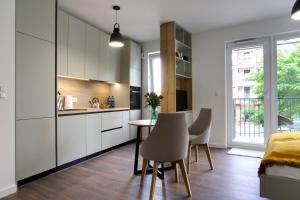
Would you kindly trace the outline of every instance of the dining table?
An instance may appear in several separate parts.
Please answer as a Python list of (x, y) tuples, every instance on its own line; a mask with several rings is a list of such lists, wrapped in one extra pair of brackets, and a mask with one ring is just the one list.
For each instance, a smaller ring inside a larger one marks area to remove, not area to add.
[[(142, 171), (141, 169), (138, 169), (139, 161), (139, 150), (141, 142), (142, 136), (142, 128), (146, 128), (148, 129), (148, 133), (150, 136), (151, 132), (151, 129), (155, 126), (156, 122), (156, 120), (145, 119), (143, 120), (137, 120), (129, 121), (129, 125), (138, 127), (137, 128), (137, 134), (135, 148), (134, 168), (134, 174), (137, 175), (141, 175)], [(164, 164), (161, 164), (161, 167), (158, 168), (158, 172), (157, 175), (160, 179), (164, 179), (164, 171), (167, 170), (174, 169), (174, 165), (172, 164), (171, 166), (165, 167), (164, 168)], [(150, 162), (149, 160), (148, 163), (148, 168), (146, 172), (148, 174), (152, 173), (153, 171), (153, 167)]]

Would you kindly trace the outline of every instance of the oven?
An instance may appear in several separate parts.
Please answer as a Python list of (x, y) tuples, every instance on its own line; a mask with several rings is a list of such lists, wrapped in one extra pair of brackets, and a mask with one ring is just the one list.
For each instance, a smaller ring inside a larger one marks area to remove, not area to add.
[(133, 110), (140, 110), (141, 108), (141, 88), (139, 87), (130, 86), (130, 109)]

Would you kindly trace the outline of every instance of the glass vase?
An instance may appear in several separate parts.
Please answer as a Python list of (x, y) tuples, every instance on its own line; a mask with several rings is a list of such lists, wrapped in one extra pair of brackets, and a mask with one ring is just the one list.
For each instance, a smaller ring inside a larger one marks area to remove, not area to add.
[(157, 107), (152, 107), (151, 110), (151, 118), (150, 116), (151, 123), (155, 123), (157, 119), (158, 113)]

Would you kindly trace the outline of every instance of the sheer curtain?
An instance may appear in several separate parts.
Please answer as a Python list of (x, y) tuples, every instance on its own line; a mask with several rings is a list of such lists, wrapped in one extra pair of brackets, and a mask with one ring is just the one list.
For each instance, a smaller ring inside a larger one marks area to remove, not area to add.
[(156, 53), (149, 53), (148, 56), (148, 92), (154, 92), (159, 95), (161, 94), (161, 64), (160, 53), (158, 52), (154, 52)]

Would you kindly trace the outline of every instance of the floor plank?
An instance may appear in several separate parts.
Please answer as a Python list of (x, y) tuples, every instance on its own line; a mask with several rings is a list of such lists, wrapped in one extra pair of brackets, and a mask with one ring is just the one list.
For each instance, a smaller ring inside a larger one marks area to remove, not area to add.
[[(130, 144), (83, 163), (77, 165), (20, 187), (17, 193), (2, 199), (5, 200), (135, 200), (145, 200), (149, 198), (149, 194), (151, 181), (151, 175), (146, 175), (144, 186), (140, 188), (140, 176), (133, 176), (134, 145)], [(259, 200), (259, 179), (257, 176), (257, 170), (259, 165), (260, 159), (230, 155), (226, 154), (226, 150), (214, 149), (211, 150), (215, 170), (211, 171), (203, 148), (199, 148), (199, 162), (195, 163), (192, 155), (191, 171), (189, 176), (193, 197), (188, 199), (181, 173), (179, 173), (179, 183), (175, 183), (174, 171), (170, 171), (166, 172), (166, 177), (164, 181), (157, 179), (155, 193), (155, 199), (168, 199), (172, 200), (181, 199), (226, 200)], [(142, 163), (142, 159), (140, 159), (140, 168)]]

